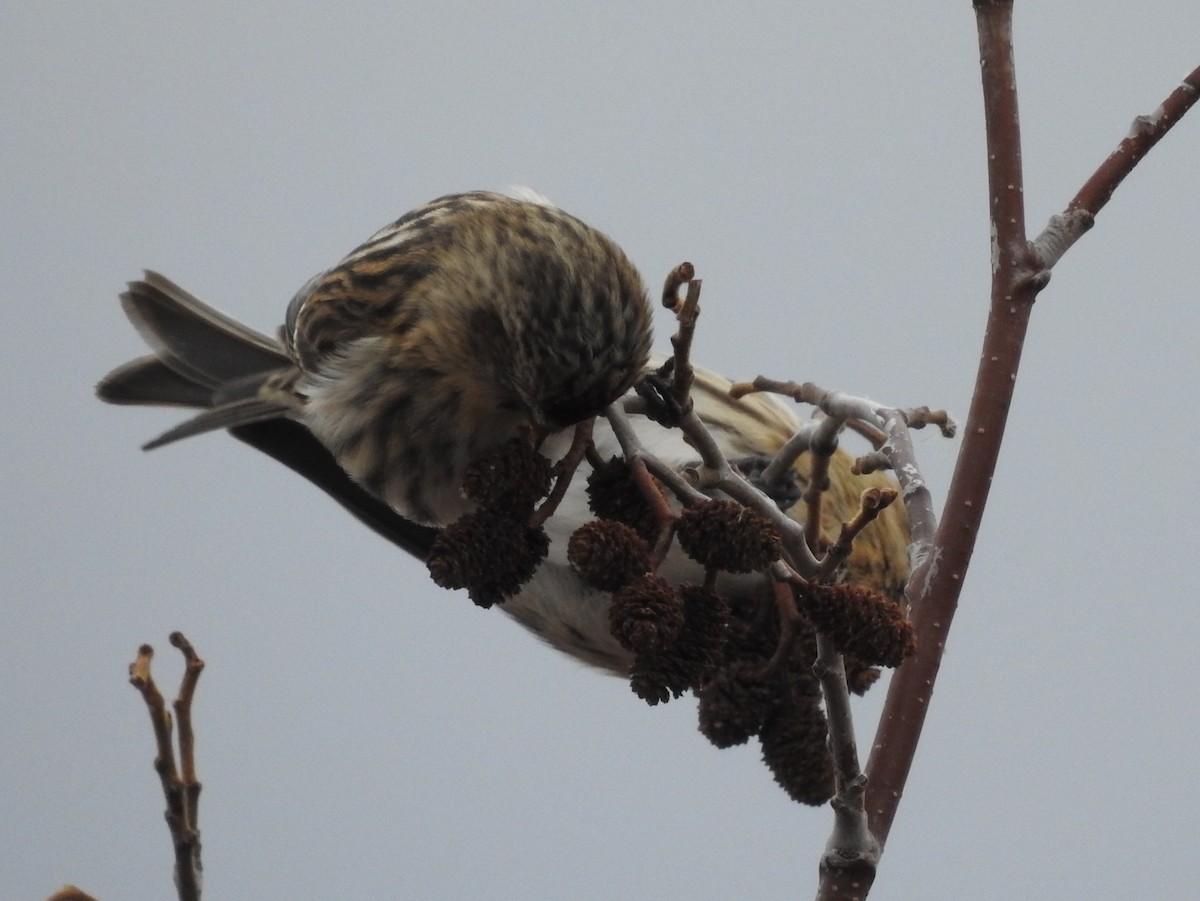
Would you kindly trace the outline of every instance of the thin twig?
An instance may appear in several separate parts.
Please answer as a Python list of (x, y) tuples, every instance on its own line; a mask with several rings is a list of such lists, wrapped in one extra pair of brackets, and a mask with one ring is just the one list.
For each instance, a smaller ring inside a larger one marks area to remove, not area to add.
[[(879, 449), (855, 458), (851, 466), (851, 473), (857, 475), (865, 475), (879, 471), (885, 471), (891, 469), (891, 463), (887, 455)], [(881, 430), (880, 435), (884, 435)]]
[[(608, 421), (621, 448), (626, 461), (632, 466), (635, 460), (643, 460), (646, 466), (657, 479), (677, 498), (686, 506), (707, 501), (709, 498), (694, 486), (677, 471), (646, 451), (629, 420), (626, 410), (631, 401), (617, 401), (605, 410), (604, 415)], [(636, 402), (641, 399), (634, 398), (630, 400)]]
[(180, 759), (183, 770), (181, 775), (172, 744), (172, 717), (149, 669), (154, 652), (149, 644), (142, 645), (129, 669), (131, 683), (142, 695), (151, 719), (157, 750), (154, 768), (159, 775), (167, 805), (166, 817), (175, 853), (175, 883), (179, 901), (199, 901), (201, 892), (201, 849), (197, 817), (197, 804), (201, 786), (196, 778), (194, 759), (194, 738), (191, 722), (191, 706), (197, 681), (204, 665), (184, 636), (177, 632), (170, 636), (170, 642), (184, 654), (186, 666), (179, 693), (174, 704), (180, 723)]
[(831, 803), (834, 813), (834, 824), (820, 865), (823, 873), (830, 870), (844, 873), (848, 868), (875, 867), (881, 849), (868, 827), (868, 819), (864, 805), (866, 781), (860, 766), (842, 655), (828, 638), (818, 632), (816, 636), (817, 656), (813, 669), (821, 684), (826, 707), (830, 749), (834, 764), (836, 791)]
[(921, 429), (928, 425), (936, 425), (944, 438), (955, 438), (957, 431), (957, 424), (947, 411), (939, 409), (932, 409), (926, 405), (913, 408), (908, 408), (900, 411), (909, 427), (913, 429)]
[(1138, 163), (1200, 98), (1200, 67), (1198, 67), (1150, 114), (1137, 116), (1125, 138), (1085, 183), (1063, 212), (1052, 216), (1044, 230), (1032, 243), (1046, 269), (1052, 268), (1071, 246), (1093, 226), (1097, 214), (1108, 202), (1117, 188)]
[[(760, 375), (751, 382), (734, 383), (730, 389), (731, 397), (738, 398), (754, 392), (768, 392), (787, 397), (799, 403), (806, 403), (817, 407), (867, 439), (877, 450), (886, 438), (880, 428), (885, 407), (867, 398), (825, 389), (812, 382), (799, 383), (768, 378)], [(958, 426), (945, 410), (920, 406), (903, 410), (903, 414), (911, 428), (921, 428), (927, 425), (937, 425), (944, 437), (954, 438)]]
[(678, 521), (649, 470), (645, 458), (641, 456), (636, 456), (629, 462), (631, 475), (654, 514), (658, 524), (658, 531), (649, 558), (648, 567), (650, 571), (656, 571), (666, 558), (671, 546)]
[(555, 512), (565, 496), (568, 488), (579, 466), (592, 446), (592, 438), (595, 416), (576, 424), (572, 444), (564, 455), (555, 465), (555, 482), (550, 494), (530, 518), (530, 526), (535, 528), (541, 526)]
[(807, 543), (804, 527), (783, 513), (777, 504), (756, 488), (731, 465), (711, 433), (693, 410), (683, 417), (680, 427), (700, 456), (703, 463), (697, 473), (699, 487), (722, 492), (745, 506), (753, 508), (768, 518), (779, 532), (792, 564), (803, 575), (810, 576), (818, 570), (819, 562)]
[(852, 553), (854, 539), (896, 499), (898, 493), (894, 488), (872, 487), (863, 491), (860, 497), (860, 506), (854, 517), (849, 522), (843, 523), (838, 538), (825, 552), (819, 578), (826, 579), (832, 578), (838, 569)]
[(819, 420), (810, 447), (812, 454), (811, 472), (809, 481), (802, 495), (802, 499), (806, 506), (805, 527), (805, 537), (809, 547), (816, 556), (824, 552), (821, 526), (823, 497), (830, 486), (829, 471), (830, 462), (838, 447), (838, 435), (844, 421), (827, 416)]
[[(905, 505), (911, 538), (910, 561), (914, 572), (920, 570), (928, 575), (936, 571), (936, 561), (930, 559), (934, 554), (938, 524), (931, 493), (918, 465), (910, 431), (901, 411), (893, 410), (885, 414), (884, 431), (887, 437), (881, 449), (901, 487), (901, 497)], [(926, 590), (919, 586), (914, 593), (910, 576), (909, 594), (925, 595)]]
[[(689, 398), (694, 375), (691, 359), (691, 350), (697, 321), (700, 311), (699, 302), (702, 280), (694, 278), (694, 266), (689, 262), (683, 262), (668, 275), (663, 292), (663, 305), (675, 313), (679, 330), (670, 338), (673, 350), (672, 365), (672, 391), (674, 398), (683, 411), (690, 408)], [(685, 298), (680, 300), (677, 293), (684, 283), (688, 288)]]
[(802, 620), (790, 582), (794, 574), (779, 560), (770, 569), (772, 576), (772, 588), (780, 625), (780, 634), (774, 653), (754, 674), (755, 679), (764, 680), (770, 675), (778, 671), (789, 659), (799, 633), (799, 625)]

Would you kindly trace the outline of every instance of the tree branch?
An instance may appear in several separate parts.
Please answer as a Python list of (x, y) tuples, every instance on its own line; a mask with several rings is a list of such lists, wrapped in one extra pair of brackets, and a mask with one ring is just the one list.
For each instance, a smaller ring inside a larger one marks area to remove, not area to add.
[(1116, 189), (1137, 164), (1200, 98), (1200, 67), (1196, 67), (1183, 81), (1154, 111), (1135, 118), (1127, 135), (1093, 174), (1069, 203), (1065, 211), (1052, 217), (1044, 230), (1033, 242), (1045, 268), (1052, 268), (1069, 248), (1093, 226), (1095, 217), (1111, 198)]
[(191, 706), (197, 681), (204, 665), (182, 633), (176, 632), (170, 636), (170, 642), (184, 654), (186, 666), (179, 693), (174, 705), (179, 723), (179, 767), (172, 744), (172, 717), (150, 671), (153, 649), (148, 645), (141, 645), (135, 660), (130, 666), (130, 681), (141, 694), (147, 706), (155, 735), (157, 752), (154, 767), (159, 775), (167, 805), (166, 817), (175, 853), (175, 884), (180, 901), (200, 901), (202, 871), (197, 813), (197, 806), (201, 785), (196, 778), (194, 759), (194, 739), (191, 722)]
[(1011, 26), (1012, 0), (976, 0), (986, 126), (992, 234), (992, 286), (990, 311), (972, 401), (944, 513), (934, 541), (935, 550), (918, 562), (909, 581), (908, 596), (917, 638), (917, 653), (900, 666), (892, 679), (868, 767), (867, 803), (872, 829), (881, 846), (886, 843), (917, 744), (987, 497), (1001, 442), (1033, 301), (1047, 280), (1025, 237), (1020, 138)]
[[(1016, 380), (1020, 356), (1034, 300), (1049, 281), (1049, 269), (1084, 230), (1138, 160), (1195, 101), (1199, 69), (1152, 116), (1139, 118), (1132, 133), (1084, 186), (1063, 215), (1070, 218), (1079, 233), (1043, 234), (1035, 246), (1026, 239), (1019, 121), (1012, 44), (1012, 0), (974, 0), (980, 46), (987, 143), (992, 243), (992, 283), (990, 309), (970, 411), (940, 527), (936, 524), (924, 485), (911, 479), (903, 459), (911, 453), (905, 430), (890, 429), (886, 450), (900, 481), (910, 513), (916, 555), (907, 593), (917, 634), (917, 653), (899, 667), (891, 683), (868, 765), (867, 805), (872, 831), (882, 847), (886, 843), (913, 759), (991, 485)], [(819, 898), (865, 898), (875, 873), (862, 870), (841, 874), (824, 872)]]

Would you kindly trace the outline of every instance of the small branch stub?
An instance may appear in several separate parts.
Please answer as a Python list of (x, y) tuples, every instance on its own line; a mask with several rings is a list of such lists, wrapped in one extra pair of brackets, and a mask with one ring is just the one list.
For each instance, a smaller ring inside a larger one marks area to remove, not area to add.
[(172, 717), (151, 674), (152, 646), (143, 644), (129, 669), (131, 683), (141, 693), (151, 719), (156, 745), (155, 771), (159, 774), (166, 802), (166, 818), (175, 852), (175, 884), (180, 901), (200, 901), (202, 874), (200, 834), (198, 827), (198, 802), (201, 786), (196, 777), (191, 709), (196, 685), (204, 664), (182, 633), (176, 632), (170, 635), (170, 643), (180, 650), (185, 660), (185, 670), (178, 695), (173, 705), (179, 726), (179, 746), (178, 765), (172, 742)]

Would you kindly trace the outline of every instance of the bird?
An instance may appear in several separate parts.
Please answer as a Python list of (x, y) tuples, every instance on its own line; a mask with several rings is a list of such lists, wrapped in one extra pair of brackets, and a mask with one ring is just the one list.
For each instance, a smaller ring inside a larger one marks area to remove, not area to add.
[[(460, 487), (465, 469), (482, 452), (515, 439), (532, 441), (553, 461), (569, 447), (575, 424), (595, 416), (624, 395), (660, 361), (650, 355), (651, 313), (639, 272), (613, 240), (533, 193), (470, 192), (443, 196), (405, 214), (303, 286), (290, 302), (277, 338), (247, 327), (150, 270), (120, 295), (124, 311), (152, 352), (113, 369), (97, 386), (97, 395), (108, 403), (193, 408), (200, 412), (144, 446), (148, 449), (222, 429), (305, 477), (374, 531), (414, 557), (425, 558), (441, 532), (473, 508)], [(591, 516), (583, 484), (590, 466), (586, 461), (555, 514), (546, 523), (550, 553), (525, 585), (500, 606), (511, 617), (555, 648), (604, 671), (628, 677), (633, 656), (609, 630), (610, 595), (584, 583), (565, 558), (570, 534)], [(730, 380), (698, 367), (690, 395), (695, 410), (730, 458), (770, 458), (801, 425), (795, 414), (773, 398), (757, 394), (734, 399)], [(846, 565), (849, 579), (895, 596), (908, 574), (908, 531), (902, 508), (897, 504), (860, 536)], [(839, 449), (832, 458), (821, 526), (831, 533), (854, 514), (861, 489), (891, 482), (885, 474), (853, 475), (850, 455)], [(638, 416), (638, 437), (650, 452), (680, 470), (698, 463), (698, 455), (679, 432)], [(592, 435), (599, 458), (622, 454), (614, 434), (601, 416)], [(695, 566), (671, 556), (662, 572), (677, 582), (696, 577)], [(794, 468), (797, 482), (807, 482), (810, 464), (802, 458)], [(788, 515), (803, 517), (800, 503)]]
[(466, 511), (459, 487), (465, 466), (481, 452), (525, 433), (550, 434), (596, 414), (631, 386), (645, 364), (651, 341), (650, 307), (639, 274), (617, 245), (603, 234), (547, 202), (483, 191), (443, 196), (417, 208), (375, 233), (336, 265), (314, 277), (291, 299), (277, 343), (241, 332), (256, 352), (242, 367), (182, 331), (154, 326), (169, 309), (191, 311), (194, 321), (228, 325), (177, 286), (151, 273), (122, 297), (127, 314), (160, 358), (161, 366), (139, 365), (105, 379), (100, 396), (117, 401), (121, 384), (184, 372), (214, 387), (204, 411), (146, 445), (149, 449), (206, 431), (287, 416), (304, 424), (356, 482), (413, 522), (443, 527)]

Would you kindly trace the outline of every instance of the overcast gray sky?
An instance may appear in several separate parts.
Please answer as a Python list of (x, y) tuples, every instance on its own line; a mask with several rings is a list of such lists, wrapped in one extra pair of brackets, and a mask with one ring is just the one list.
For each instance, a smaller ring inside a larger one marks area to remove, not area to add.
[[(632, 4), (6, 3), (0, 30), (0, 249), (5, 297), (0, 618), (0, 898), (38, 899), (71, 880), (106, 900), (171, 897), (170, 856), (146, 715), (124, 672), (140, 642), (157, 646), (156, 672), (172, 691), (181, 668), (165, 637), (181, 628), (208, 661), (196, 705), (207, 895), (214, 898), (802, 898), (811, 895), (830, 814), (790, 804), (758, 760), (755, 746), (717, 752), (696, 732), (693, 700), (648, 709), (625, 686), (545, 649), (502, 616), (428, 584), (424, 571), (277, 464), (218, 434), (143, 455), (137, 447), (178, 418), (169, 412), (105, 408), (91, 397), (95, 379), (143, 348), (116, 304), (124, 282), (153, 267), (250, 324), (271, 331), (296, 288), (398, 214), (443, 192), (529, 183), (619, 241), (653, 285), (684, 258), (705, 278), (696, 359), (729, 375), (807, 378), (896, 404), (939, 404), (965, 416), (987, 306), (988, 222), (977, 45), (970, 2), (949, 3)], [(1137, 169), (1037, 302), (1001, 464), (922, 744), (873, 898), (1189, 898), (1197, 803), (1197, 489), (1188, 456), (1200, 441), (1196, 409), (1200, 113), (1195, 113)], [(1035, 234), (1125, 133), (1200, 61), (1194, 3), (1020, 3), (1016, 29), (1029, 225)], [(957, 445), (920, 432), (917, 449), (941, 500)], [(856, 707), (865, 752), (883, 691)]]

